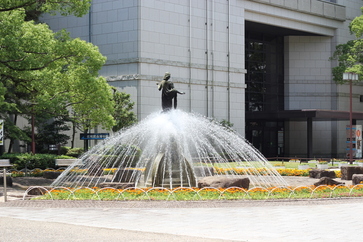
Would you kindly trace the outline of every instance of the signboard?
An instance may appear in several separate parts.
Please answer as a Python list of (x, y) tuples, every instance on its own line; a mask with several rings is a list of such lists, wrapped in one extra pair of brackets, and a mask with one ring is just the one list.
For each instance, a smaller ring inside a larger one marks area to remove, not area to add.
[(80, 135), (80, 139), (83, 140), (101, 140), (105, 139), (109, 137), (109, 133), (81, 133)]
[(0, 145), (3, 145), (4, 139), (4, 120), (0, 120)]
[(347, 152), (347, 156), (349, 159), (350, 151), (350, 142), (352, 142), (352, 155), (353, 157), (351, 158), (362, 158), (362, 125), (353, 125), (352, 130), (352, 141), (350, 141), (350, 127), (348, 124), (346, 127), (347, 133), (346, 131), (347, 143), (347, 149), (346, 147)]
[(362, 125), (355, 125), (356, 127), (355, 133), (356, 141), (356, 154), (355, 158), (362, 158)]

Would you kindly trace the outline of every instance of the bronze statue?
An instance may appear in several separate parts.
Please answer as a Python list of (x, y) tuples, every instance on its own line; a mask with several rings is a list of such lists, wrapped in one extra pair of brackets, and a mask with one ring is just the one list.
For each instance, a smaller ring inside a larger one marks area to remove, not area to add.
[(186, 94), (183, 92), (181, 92), (177, 90), (174, 88), (174, 84), (170, 81), (169, 82), (170, 77), (170, 73), (168, 72), (166, 72), (163, 79), (160, 83), (157, 83), (159, 92), (161, 89), (162, 93), (162, 106), (163, 112), (165, 112), (171, 110), (173, 106), (172, 104), (173, 98), (174, 100), (174, 109), (178, 108), (177, 107), (177, 94)]

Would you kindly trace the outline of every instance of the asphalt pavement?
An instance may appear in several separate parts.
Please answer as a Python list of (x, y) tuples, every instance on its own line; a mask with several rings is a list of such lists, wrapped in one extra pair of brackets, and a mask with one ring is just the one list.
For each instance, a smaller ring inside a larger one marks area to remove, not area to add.
[(266, 201), (198, 201), (194, 202), (164, 201), (28, 201), (14, 200), (0, 203), (0, 224), (1, 228), (0, 241), (194, 241), (320, 241), (363, 241), (363, 224), (361, 220), (363, 213), (363, 198), (341, 198), (339, 199), (321, 199)]

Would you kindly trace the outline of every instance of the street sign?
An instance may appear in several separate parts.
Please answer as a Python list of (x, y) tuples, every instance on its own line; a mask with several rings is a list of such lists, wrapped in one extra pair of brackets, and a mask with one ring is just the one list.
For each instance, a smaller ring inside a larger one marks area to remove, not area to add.
[(109, 133), (81, 133), (80, 135), (80, 139), (83, 140), (101, 140), (105, 139), (109, 137)]

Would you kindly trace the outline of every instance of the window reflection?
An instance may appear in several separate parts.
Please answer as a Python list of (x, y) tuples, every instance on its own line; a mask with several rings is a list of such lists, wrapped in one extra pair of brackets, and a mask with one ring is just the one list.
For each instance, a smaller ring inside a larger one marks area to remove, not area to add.
[(283, 95), (284, 90), (283, 85), (283, 37), (251, 32), (247, 31), (246, 34), (246, 67), (247, 71), (246, 80), (247, 87), (246, 94), (246, 111), (260, 111), (283, 110), (284, 106)]

